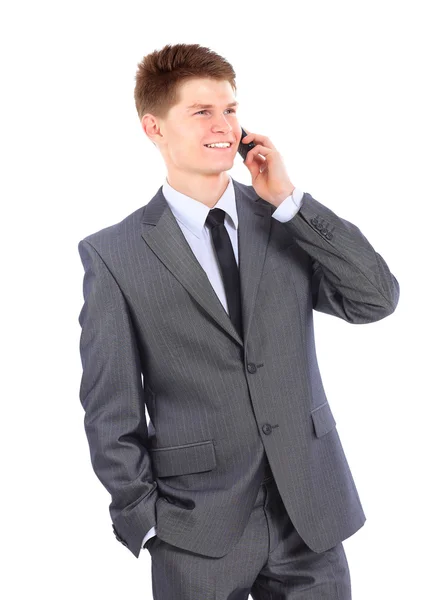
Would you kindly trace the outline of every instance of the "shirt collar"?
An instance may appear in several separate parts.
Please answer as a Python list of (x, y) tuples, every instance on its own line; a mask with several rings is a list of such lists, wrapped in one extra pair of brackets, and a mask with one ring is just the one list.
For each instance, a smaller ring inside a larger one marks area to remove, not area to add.
[[(204, 232), (204, 227), (210, 208), (200, 202), (176, 190), (169, 184), (166, 176), (162, 189), (164, 195), (175, 218), (179, 221), (192, 233), (197, 237), (201, 238)], [(213, 208), (218, 208), (224, 210), (231, 219), (236, 231), (238, 228), (238, 220), (233, 182), (229, 174), (229, 182), (223, 194)]]

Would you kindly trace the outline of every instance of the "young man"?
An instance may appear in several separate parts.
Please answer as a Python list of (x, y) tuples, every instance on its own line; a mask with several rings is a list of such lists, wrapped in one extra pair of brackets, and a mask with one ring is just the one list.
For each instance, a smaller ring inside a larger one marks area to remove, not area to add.
[[(225, 59), (202, 46), (179, 44), (151, 53), (138, 66), (135, 91), (136, 106), (144, 132), (162, 154), (168, 172), (163, 185), (149, 202), (119, 222), (81, 239), (78, 246), (84, 269), (84, 304), (78, 319), (82, 328), (80, 347), (83, 370), (80, 394), (93, 469), (111, 495), (110, 513), (115, 535), (137, 558), (144, 545), (151, 553), (154, 600), (191, 600), (280, 599), (351, 598), (351, 581), (342, 542), (364, 525), (366, 518), (343, 450), (317, 364), (313, 325), (313, 309), (332, 315), (354, 324), (372, 323), (392, 314), (398, 304), (399, 282), (357, 227), (291, 183), (279, 152), (266, 135), (250, 132), (242, 141), (235, 97), (235, 73)], [(252, 176), (251, 187), (229, 177), (239, 143), (255, 142), (244, 163)], [(225, 141), (227, 148), (208, 147)]]

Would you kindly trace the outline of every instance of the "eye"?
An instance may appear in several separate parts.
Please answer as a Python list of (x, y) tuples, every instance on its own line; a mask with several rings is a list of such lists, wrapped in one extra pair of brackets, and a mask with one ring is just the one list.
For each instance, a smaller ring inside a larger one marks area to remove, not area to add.
[[(199, 113), (209, 112), (206, 110), (203, 110), (199, 111), (196, 113), (194, 114), (201, 114)], [(237, 112), (233, 109), (226, 109), (234, 113), (235, 112)]]

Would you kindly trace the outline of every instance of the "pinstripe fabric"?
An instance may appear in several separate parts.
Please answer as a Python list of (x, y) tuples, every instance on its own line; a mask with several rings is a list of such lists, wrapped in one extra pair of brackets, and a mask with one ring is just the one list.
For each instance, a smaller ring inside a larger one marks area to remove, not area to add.
[[(78, 246), (84, 269), (84, 303), (78, 319), (81, 326), (80, 351), (83, 369), (80, 393), (93, 469), (111, 496), (110, 513), (116, 537), (137, 557), (144, 534), (155, 524), (158, 537), (175, 546), (210, 557), (223, 557), (237, 543), (249, 519), (264, 473), (266, 453), (288, 515), (302, 539), (314, 552), (323, 552), (356, 532), (365, 522), (364, 512), (337, 432), (335, 420), (326, 397), (316, 359), (312, 310), (318, 310), (357, 324), (378, 321), (396, 310), (400, 286), (384, 261), (358, 229), (305, 192), (299, 212), (285, 224), (270, 217), (274, 207), (257, 196), (253, 188), (233, 180), (239, 221), (239, 257), (244, 333), (244, 345), (171, 212), (160, 188), (151, 201), (116, 224), (83, 238)], [(150, 418), (147, 429), (145, 406)]]
[(251, 597), (256, 600), (351, 600), (351, 581), (348, 563), (342, 542), (320, 554), (309, 549), (297, 532), (286, 511), (273, 477), (261, 485), (250, 516), (239, 540), (227, 554), (217, 559), (186, 551), (163, 540), (156, 536), (149, 541), (147, 546), (151, 556), (151, 567), (153, 600), (246, 600)]

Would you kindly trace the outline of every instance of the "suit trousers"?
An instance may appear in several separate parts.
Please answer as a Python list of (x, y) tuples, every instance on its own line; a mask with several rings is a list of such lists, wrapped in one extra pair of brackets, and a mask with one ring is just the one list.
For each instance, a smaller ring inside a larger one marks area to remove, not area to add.
[(266, 473), (244, 532), (239, 540), (229, 553), (220, 558), (208, 557), (174, 546), (155, 536), (149, 540), (147, 547), (151, 555), (153, 600), (247, 600), (250, 596), (254, 600), (351, 600), (351, 583), (348, 563), (342, 542), (322, 553), (313, 552), (301, 538), (289, 518), (270, 469), (267, 463)]

